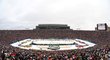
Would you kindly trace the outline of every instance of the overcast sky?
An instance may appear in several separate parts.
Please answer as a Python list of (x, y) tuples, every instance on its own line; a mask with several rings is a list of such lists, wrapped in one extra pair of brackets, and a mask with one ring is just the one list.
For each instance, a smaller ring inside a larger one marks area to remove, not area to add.
[(72, 27), (70, 28), (73, 29), (78, 29), (80, 28), (82, 30), (90, 30), (92, 29), (93, 31), (96, 26), (96, 24), (101, 23), (107, 23), (110, 27), (110, 0), (0, 0), (0, 29), (22, 29), (35, 28), (36, 25), (41, 24), (67, 24)]

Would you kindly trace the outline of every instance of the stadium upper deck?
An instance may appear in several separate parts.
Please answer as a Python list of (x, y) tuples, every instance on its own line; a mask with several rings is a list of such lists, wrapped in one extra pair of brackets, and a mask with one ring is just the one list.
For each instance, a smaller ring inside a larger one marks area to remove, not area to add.
[(36, 29), (70, 29), (70, 27), (65, 24), (38, 24), (40, 25), (36, 26)]

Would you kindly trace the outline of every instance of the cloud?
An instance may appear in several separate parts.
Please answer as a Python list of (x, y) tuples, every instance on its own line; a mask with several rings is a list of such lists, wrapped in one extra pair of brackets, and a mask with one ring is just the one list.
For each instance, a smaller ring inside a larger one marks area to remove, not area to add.
[(76, 28), (87, 29), (94, 29), (97, 23), (108, 23), (109, 26), (110, 22), (109, 24), (110, 20), (110, 1), (108, 0), (67, 0), (69, 1), (65, 0), (45, 0), (47, 1), (43, 0), (1, 0), (0, 5), (0, 28), (3, 29), (12, 29), (13, 26), (13, 29), (17, 29), (17, 27), (26, 28), (24, 27), (29, 28), (30, 28), (39, 24), (66, 24), (70, 25), (72, 29), (78, 29)]

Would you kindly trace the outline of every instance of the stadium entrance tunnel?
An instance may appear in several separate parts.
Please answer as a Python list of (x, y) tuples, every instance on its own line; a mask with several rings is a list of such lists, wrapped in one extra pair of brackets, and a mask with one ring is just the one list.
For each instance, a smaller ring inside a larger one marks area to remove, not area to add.
[(25, 49), (30, 50), (28, 49), (36, 50), (40, 50), (51, 51), (55, 51), (59, 50), (57, 51), (62, 50), (70, 50), (79, 49), (83, 49), (95, 46), (97, 44), (87, 41), (88, 40), (76, 39), (26, 39), (10, 44), (11, 46), (20, 48), (21, 49)]

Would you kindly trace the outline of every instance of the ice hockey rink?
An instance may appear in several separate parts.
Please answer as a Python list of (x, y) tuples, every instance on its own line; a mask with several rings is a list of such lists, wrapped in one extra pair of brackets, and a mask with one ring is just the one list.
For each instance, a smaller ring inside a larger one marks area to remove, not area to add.
[(10, 44), (12, 45), (10, 46), (17, 47), (22, 49), (26, 49), (30, 50), (28, 49), (37, 50), (43, 50), (48, 51), (61, 50), (70, 50), (79, 49), (83, 49), (95, 46), (97, 44), (87, 41), (88, 40), (76, 39), (25, 39), (20, 41)]

